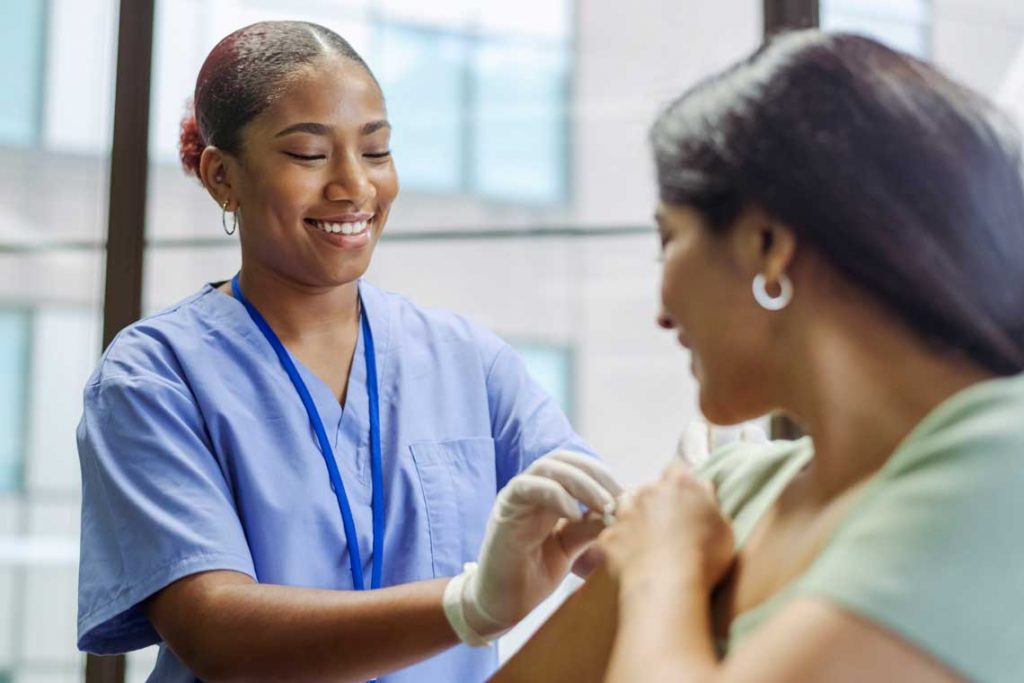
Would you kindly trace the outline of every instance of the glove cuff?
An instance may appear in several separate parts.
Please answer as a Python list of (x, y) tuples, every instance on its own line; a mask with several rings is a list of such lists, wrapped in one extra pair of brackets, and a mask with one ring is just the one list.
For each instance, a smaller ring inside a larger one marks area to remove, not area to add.
[(443, 606), (445, 614), (454, 631), (462, 642), (473, 647), (486, 647), (503, 634), (505, 630), (485, 636), (476, 632), (467, 619), (465, 611), (466, 604), (465, 591), (466, 585), (477, 570), (477, 563), (465, 563), (463, 572), (451, 579), (445, 589), (443, 596)]

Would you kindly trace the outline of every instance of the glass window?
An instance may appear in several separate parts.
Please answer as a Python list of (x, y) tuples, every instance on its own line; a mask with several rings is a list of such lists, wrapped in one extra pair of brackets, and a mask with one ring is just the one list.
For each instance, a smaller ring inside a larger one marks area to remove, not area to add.
[(116, 45), (117, 0), (5, 0), (0, 3), (0, 51), (6, 62), (0, 81), (5, 91), (0, 108), (0, 479), (0, 681), (81, 681), (84, 658), (75, 648), (80, 482), (75, 440), (83, 387), (100, 354), (99, 311), (103, 288), (103, 237), (107, 214), (109, 149)]
[(93, 155), (105, 154), (111, 142), (115, 70), (117, 0), (50, 0), (47, 27), (45, 98), (45, 110), (43, 133), (44, 145), (49, 149)]
[(0, 73), (0, 89), (5, 94), (0, 100), (0, 144), (33, 145), (38, 137), (41, 99), (45, 0), (5, 0), (0, 6), (0, 59), (5, 66)]
[(473, 86), (477, 100), (473, 166), (474, 189), (481, 195), (502, 200), (530, 203), (552, 203), (564, 199), (566, 193), (568, 148), (568, 127), (565, 108), (568, 97), (568, 67), (566, 50), (561, 47), (552, 48), (507, 42), (481, 41), (475, 56)]
[(508, 35), (512, 34), (558, 40), (567, 40), (571, 34), (571, 16), (572, 2), (541, 0), (518, 0), (514, 3), (503, 0), (491, 0), (479, 14), (479, 27), (486, 34)]
[(865, 34), (900, 50), (925, 58), (931, 55), (931, 7), (928, 0), (822, 0), (820, 13), (822, 29), (836, 31), (847, 31)]
[(183, 0), (173, 3), (157, 2), (155, 15), (150, 120), (150, 157), (173, 165), (177, 161), (180, 124), (193, 95), (197, 75), (205, 55), (214, 45), (208, 44), (212, 38), (203, 27), (208, 17), (200, 2), (193, 0)]
[(517, 343), (512, 345), (523, 359), (532, 378), (555, 399), (566, 415), (572, 420), (573, 414), (572, 390), (573, 384), (572, 357), (570, 348), (534, 343)]
[(378, 4), (382, 20), (386, 22), (399, 21), (448, 29), (467, 30), (479, 11), (486, 13), (489, 9), (481, 9), (478, 0), (433, 0), (427, 3), (420, 0), (381, 0)]
[(26, 311), (17, 309), (0, 310), (0, 377), (5, 378), (0, 384), (0, 493), (15, 491), (21, 488), (23, 476), (23, 461), (29, 364), (29, 335), (30, 317)]
[(466, 47), (464, 38), (431, 30), (385, 25), (380, 28), (373, 67), (387, 99), (388, 115), (394, 126), (392, 146), (404, 189), (425, 192), (455, 192), (462, 188), (466, 133), (466, 92), (464, 75)]

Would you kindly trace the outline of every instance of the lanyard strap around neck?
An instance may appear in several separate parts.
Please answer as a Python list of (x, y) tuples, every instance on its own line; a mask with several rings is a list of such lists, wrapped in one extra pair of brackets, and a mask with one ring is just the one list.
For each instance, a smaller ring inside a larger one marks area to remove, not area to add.
[[(237, 273), (231, 281), (234, 296), (246, 309), (249, 315), (272, 347), (303, 403), (316, 436), (341, 513), (349, 555), (354, 589), (361, 590), (365, 588), (360, 549), (351, 508), (335, 458), (320, 415), (310, 394), (290, 355), (276, 334), (260, 313), (243, 295)], [(378, 384), (373, 338), (365, 308), (360, 297), (360, 318), (364, 344), (369, 405), (372, 493), (373, 533), (373, 552), (371, 588), (381, 588), (385, 523)]]

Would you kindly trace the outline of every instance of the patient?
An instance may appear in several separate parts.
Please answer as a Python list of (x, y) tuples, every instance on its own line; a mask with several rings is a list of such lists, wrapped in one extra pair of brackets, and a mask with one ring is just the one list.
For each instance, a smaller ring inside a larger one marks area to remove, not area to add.
[(667, 107), (651, 131), (661, 200), (657, 215), (664, 256), (661, 323), (690, 351), (703, 412), (714, 423), (733, 424), (779, 408), (794, 416), (810, 436), (799, 441), (728, 445), (691, 472), (678, 465), (619, 505), (616, 522), (598, 539), (606, 562), (493, 680), (498, 681), (697, 681), (704, 682), (1023, 681), (1024, 677), (1024, 281), (1024, 186), (1021, 173), (1021, 143), (1012, 127), (986, 100), (922, 62), (862, 37), (808, 31), (785, 35), (729, 70), (697, 86)]

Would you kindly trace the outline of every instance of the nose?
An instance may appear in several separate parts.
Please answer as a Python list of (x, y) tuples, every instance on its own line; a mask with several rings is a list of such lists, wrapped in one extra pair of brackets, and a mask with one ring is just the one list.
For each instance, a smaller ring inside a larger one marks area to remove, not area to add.
[(346, 154), (340, 155), (332, 171), (332, 175), (324, 190), (325, 197), (328, 201), (335, 202), (347, 201), (351, 203), (355, 209), (363, 208), (376, 195), (376, 188), (370, 179), (362, 162), (361, 156)]
[(657, 318), (657, 323), (659, 327), (668, 330), (674, 329), (676, 327), (676, 323), (668, 313), (668, 312), (663, 309), (659, 311)]

